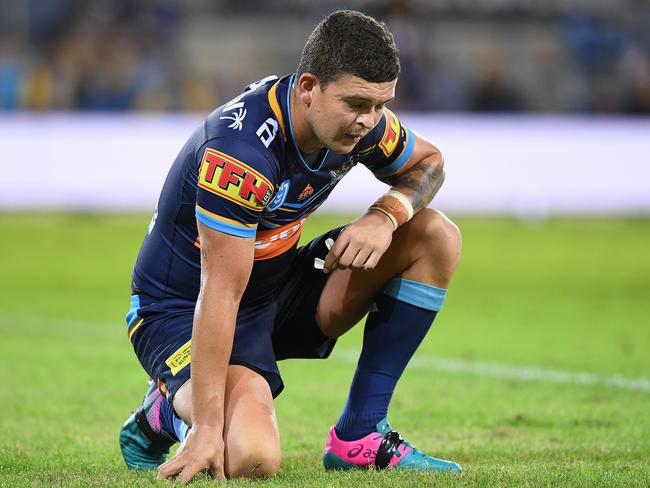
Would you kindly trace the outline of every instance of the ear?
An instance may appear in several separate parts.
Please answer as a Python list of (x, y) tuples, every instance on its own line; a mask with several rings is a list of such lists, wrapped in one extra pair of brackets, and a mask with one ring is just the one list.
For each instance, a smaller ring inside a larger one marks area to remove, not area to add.
[(318, 80), (314, 74), (308, 73), (303, 73), (300, 77), (297, 82), (297, 93), (300, 100), (308, 107), (310, 106), (315, 91), (319, 85)]

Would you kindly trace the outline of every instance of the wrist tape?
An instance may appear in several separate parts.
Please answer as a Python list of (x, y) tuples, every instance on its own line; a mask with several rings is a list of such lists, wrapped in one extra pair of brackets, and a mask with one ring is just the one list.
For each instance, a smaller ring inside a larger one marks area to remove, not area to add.
[(393, 190), (391, 190), (376, 201), (369, 209), (378, 211), (386, 215), (390, 220), (393, 225), (394, 229), (396, 229), (413, 217), (414, 211), (410, 200), (403, 193)]

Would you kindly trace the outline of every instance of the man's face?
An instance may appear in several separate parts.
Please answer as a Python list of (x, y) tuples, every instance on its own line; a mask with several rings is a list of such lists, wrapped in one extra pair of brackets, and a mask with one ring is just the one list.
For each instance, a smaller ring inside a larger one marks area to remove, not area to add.
[(312, 91), (311, 103), (307, 112), (307, 120), (313, 133), (320, 143), (329, 149), (337, 153), (343, 154), (351, 152), (360, 139), (373, 129), (383, 115), (384, 105), (394, 98), (397, 80), (379, 83), (370, 82), (350, 74), (346, 74), (327, 84), (323, 91), (317, 82)]

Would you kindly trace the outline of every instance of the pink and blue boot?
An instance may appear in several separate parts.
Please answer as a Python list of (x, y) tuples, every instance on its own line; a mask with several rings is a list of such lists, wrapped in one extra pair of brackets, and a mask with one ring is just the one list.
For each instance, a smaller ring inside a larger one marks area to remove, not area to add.
[(335, 427), (331, 427), (324, 451), (323, 463), (326, 469), (331, 470), (366, 469), (387, 469), (398, 468), (422, 471), (453, 472), (459, 473), (463, 471), (461, 466), (454, 462), (431, 457), (418, 450), (400, 437), (399, 433), (393, 430), (386, 417), (376, 425), (377, 431), (370, 434), (361, 439), (352, 441), (343, 441), (337, 437)]
[(126, 420), (120, 431), (119, 440), (123, 457), (129, 469), (139, 470), (154, 469), (164, 463), (172, 445), (178, 442), (162, 431), (160, 423), (160, 409), (163, 398), (155, 382), (151, 381), (142, 405)]

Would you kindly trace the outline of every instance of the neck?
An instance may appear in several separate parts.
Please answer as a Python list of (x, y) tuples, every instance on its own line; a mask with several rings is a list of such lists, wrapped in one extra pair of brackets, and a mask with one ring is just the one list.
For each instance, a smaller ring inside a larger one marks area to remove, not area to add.
[(300, 151), (306, 154), (312, 153), (324, 147), (318, 140), (308, 123), (306, 115), (307, 108), (304, 104), (298, 97), (293, 86), (289, 87), (290, 93), (290, 110), (289, 116), (291, 119), (291, 125), (293, 129), (293, 135), (296, 143)]

